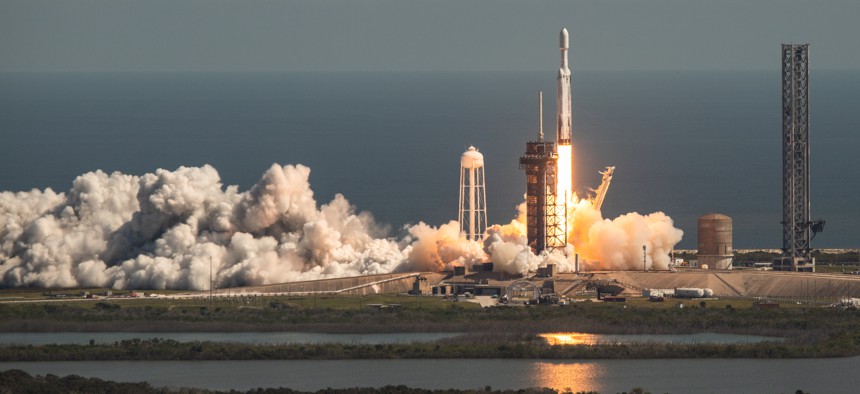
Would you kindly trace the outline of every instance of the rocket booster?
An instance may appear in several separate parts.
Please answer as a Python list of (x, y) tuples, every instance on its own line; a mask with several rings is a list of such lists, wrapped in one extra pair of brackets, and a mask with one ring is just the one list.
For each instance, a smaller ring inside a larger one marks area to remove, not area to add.
[(558, 72), (557, 83), (557, 145), (571, 145), (571, 73), (568, 64), (569, 35), (567, 29), (563, 28), (560, 33), (560, 44), (561, 64)]

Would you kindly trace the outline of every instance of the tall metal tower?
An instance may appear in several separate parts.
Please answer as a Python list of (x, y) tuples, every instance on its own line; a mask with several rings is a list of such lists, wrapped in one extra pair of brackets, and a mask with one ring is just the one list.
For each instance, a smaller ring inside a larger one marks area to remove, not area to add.
[(557, 182), (557, 164), (558, 156), (553, 142), (547, 142), (543, 140), (542, 117), (542, 92), (539, 97), (540, 126), (537, 141), (527, 142), (525, 154), (520, 158), (520, 168), (526, 171), (527, 189), (526, 197), (527, 213), (527, 237), (528, 243), (534, 253), (538, 254), (547, 249), (552, 250), (563, 248), (566, 243), (565, 236), (557, 203), (556, 188)]
[(809, 67), (808, 44), (782, 44), (782, 93), (783, 109), (782, 113), (783, 169), (783, 257), (774, 260), (773, 269), (784, 271), (801, 271), (814, 272), (814, 260), (811, 256), (810, 241), (815, 234), (823, 229), (824, 220), (810, 221), (809, 124)]
[(459, 208), (459, 220), (461, 232), (466, 232), (468, 240), (481, 240), (487, 227), (486, 204), (486, 191), (483, 156), (474, 146), (470, 146), (461, 156), (460, 177)]

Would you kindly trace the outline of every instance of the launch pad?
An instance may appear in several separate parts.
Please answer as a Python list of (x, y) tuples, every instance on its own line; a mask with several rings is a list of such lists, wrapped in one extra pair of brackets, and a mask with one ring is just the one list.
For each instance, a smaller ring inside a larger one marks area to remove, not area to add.
[(213, 292), (215, 296), (260, 295), (297, 295), (330, 294), (358, 295), (402, 293), (432, 294), (433, 287), (447, 286), (446, 295), (468, 292), (473, 295), (504, 296), (507, 288), (516, 282), (529, 281), (539, 288), (546, 288), (552, 283), (553, 291), (560, 296), (572, 296), (588, 291), (590, 285), (600, 283), (620, 286), (624, 295), (639, 296), (647, 289), (706, 288), (712, 290), (715, 298), (750, 300), (769, 298), (797, 301), (814, 300), (821, 302), (834, 302), (843, 297), (860, 297), (860, 276), (839, 274), (805, 273), (747, 270), (716, 271), (708, 270), (693, 270), (680, 272), (656, 271), (647, 272), (625, 271), (604, 271), (585, 273), (555, 273), (551, 276), (532, 274), (525, 276), (515, 276), (492, 271), (461, 273), (449, 272), (419, 272), (363, 276), (267, 285), (217, 289)]

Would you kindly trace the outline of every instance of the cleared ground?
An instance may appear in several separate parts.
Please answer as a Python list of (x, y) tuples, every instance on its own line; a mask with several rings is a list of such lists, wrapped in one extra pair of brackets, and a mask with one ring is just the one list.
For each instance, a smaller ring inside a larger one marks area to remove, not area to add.
[[(626, 288), (625, 295), (639, 295), (643, 289), (670, 289), (687, 287), (712, 289), (717, 297), (731, 298), (764, 297), (833, 300), (843, 297), (860, 297), (860, 276), (838, 273), (802, 273), (742, 270), (730, 271), (697, 271), (660, 272), (616, 271), (581, 274), (565, 273), (554, 276), (556, 292), (571, 296), (587, 288), (588, 283), (601, 282), (614, 282)], [(325, 303), (322, 296), (336, 296), (337, 303), (351, 296), (368, 296), (384, 294), (402, 294), (412, 289), (417, 277), (424, 278), (424, 291), (446, 278), (448, 274), (423, 272), (375, 275), (267, 285), (215, 289), (212, 293), (217, 299), (257, 296), (277, 296), (314, 301)], [(36, 289), (6, 289), (0, 293), (0, 303), (33, 302), (37, 301), (72, 302), (81, 300), (77, 289), (58, 290)], [(159, 297), (166, 297), (175, 301), (183, 299), (199, 301), (208, 298), (210, 292), (166, 291), (155, 291)], [(96, 296), (94, 300), (101, 299), (106, 289), (86, 289)], [(145, 303), (150, 297), (124, 298), (130, 302)], [(50, 294), (67, 294), (69, 298), (46, 298)], [(128, 295), (129, 291), (114, 291), (114, 296)], [(534, 278), (535, 283), (542, 283), (547, 278)]]
[(596, 278), (605, 278), (632, 285), (635, 290), (651, 288), (668, 289), (684, 287), (709, 288), (718, 296), (782, 297), (817, 298), (860, 297), (860, 277), (855, 275), (761, 271), (700, 271), (678, 272), (647, 272), (621, 271), (594, 274)]

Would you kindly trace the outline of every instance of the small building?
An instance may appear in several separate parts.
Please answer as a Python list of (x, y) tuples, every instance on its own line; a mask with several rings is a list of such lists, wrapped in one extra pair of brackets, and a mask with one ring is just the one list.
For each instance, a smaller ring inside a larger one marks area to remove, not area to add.
[(555, 276), (556, 272), (556, 265), (554, 264), (548, 264), (544, 267), (541, 267), (537, 268), (536, 275), (537, 276), (543, 278), (551, 278)]
[(414, 281), (412, 288), (409, 292), (409, 294), (416, 295), (429, 294), (431, 291), (429, 283), (426, 277), (421, 276), (417, 276)]

